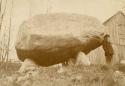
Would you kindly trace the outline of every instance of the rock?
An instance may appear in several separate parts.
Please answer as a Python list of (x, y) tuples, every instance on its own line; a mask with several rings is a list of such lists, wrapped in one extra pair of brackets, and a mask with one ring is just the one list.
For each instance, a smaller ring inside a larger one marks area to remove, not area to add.
[(122, 72), (118, 71), (115, 71), (113, 74), (113, 78), (116, 85), (117, 86), (125, 86), (125, 76)]
[(79, 52), (77, 56), (77, 60), (75, 65), (77, 66), (78, 65), (88, 66), (91, 65), (91, 61), (90, 63), (89, 57), (86, 56), (83, 52)]
[(35, 16), (34, 17), (27, 20), (22, 23), (19, 29), (19, 31), (15, 45), (16, 50), (18, 57), (21, 61), (23, 61), (28, 58), (33, 60), (36, 64), (43, 66), (48, 66), (60, 63), (66, 61), (70, 58), (76, 58), (77, 54), (82, 51), (83, 52), (86, 54), (87, 54), (92, 50), (93, 50), (101, 45), (104, 39), (104, 36), (107, 34), (104, 32), (104, 28), (105, 28), (96, 18), (88, 16), (75, 14), (43, 14)]
[(35, 63), (33, 60), (27, 58), (26, 60), (25, 58), (25, 60), (22, 64), (18, 72), (23, 73), (30, 72), (28, 71), (33, 71), (37, 69), (38, 69), (38, 65), (36, 64)]
[(65, 71), (62, 67), (56, 72), (60, 73), (64, 73)]

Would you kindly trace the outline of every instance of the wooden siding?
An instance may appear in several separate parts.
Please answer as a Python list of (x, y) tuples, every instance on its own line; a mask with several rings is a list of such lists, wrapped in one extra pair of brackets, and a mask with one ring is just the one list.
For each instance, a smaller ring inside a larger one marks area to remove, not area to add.
[(101, 47), (98, 48), (92, 51), (88, 54), (88, 58), (89, 57), (92, 64), (105, 64), (106, 62), (103, 48)]
[[(107, 28), (106, 27), (106, 32), (110, 34), (111, 38), (113, 44), (117, 44), (121, 45), (122, 40), (123, 42), (125, 39), (125, 18), (124, 14), (123, 14), (120, 12), (118, 12), (117, 15), (113, 16), (111, 19), (104, 23), (104, 24)], [(121, 42), (120, 41), (121, 39)], [(123, 46), (123, 43), (122, 44)], [(124, 44), (125, 46), (125, 43)]]
[[(108, 28), (105, 29), (105, 33), (106, 31), (109, 35), (110, 33), (111, 41), (113, 46), (114, 52), (113, 60), (112, 63), (115, 64), (119, 63), (120, 60), (125, 59), (125, 15), (121, 12), (120, 11), (106, 21), (105, 23), (104, 21), (104, 25)], [(89, 57), (91, 62), (93, 63), (91, 64), (105, 64), (106, 62), (104, 52), (102, 48), (103, 47), (100, 47), (96, 49), (88, 54), (88, 58)]]
[(117, 13), (107, 21), (103, 24), (108, 28), (106, 28), (106, 32), (110, 34), (114, 50), (114, 57), (113, 62), (114, 64), (118, 63), (121, 59), (125, 59), (125, 15), (121, 12), (119, 12)]

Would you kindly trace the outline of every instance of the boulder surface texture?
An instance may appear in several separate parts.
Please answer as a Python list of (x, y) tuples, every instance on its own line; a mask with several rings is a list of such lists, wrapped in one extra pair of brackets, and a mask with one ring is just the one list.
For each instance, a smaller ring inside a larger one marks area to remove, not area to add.
[(48, 66), (66, 61), (70, 58), (76, 58), (77, 54), (81, 51), (87, 54), (91, 51), (103, 44), (102, 43), (106, 34), (105, 32), (104, 34), (104, 28), (105, 28), (96, 18), (84, 15), (74, 14), (42, 14), (33, 17), (23, 22), (20, 27), (15, 46), (17, 54), (19, 59), (23, 61), (27, 58), (29, 58), (33, 60), (36, 64), (43, 66)]

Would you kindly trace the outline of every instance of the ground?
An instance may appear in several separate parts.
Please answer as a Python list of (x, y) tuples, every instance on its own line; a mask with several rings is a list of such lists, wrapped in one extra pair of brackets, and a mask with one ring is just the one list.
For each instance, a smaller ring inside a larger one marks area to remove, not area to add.
[(54, 66), (46, 67), (40, 67), (39, 69), (30, 71), (31, 72), (23, 73), (21, 74), (16, 71), (20, 68), (20, 64), (16, 63), (10, 63), (5, 66), (1, 66), (0, 75), (0, 86), (123, 86), (121, 85), (116, 85), (116, 81), (115, 83), (113, 76), (114, 71), (118, 70), (119, 68), (117, 67), (120, 67), (116, 65), (111, 68), (105, 65), (98, 65), (84, 66), (78, 66), (76, 67), (72, 66), (68, 66), (65, 68), (65, 72), (61, 73), (58, 73), (58, 67), (52, 67)]

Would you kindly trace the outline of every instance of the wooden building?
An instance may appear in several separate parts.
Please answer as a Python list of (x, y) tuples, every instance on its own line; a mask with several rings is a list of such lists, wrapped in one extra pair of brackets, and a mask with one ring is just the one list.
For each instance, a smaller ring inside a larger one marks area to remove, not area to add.
[[(118, 12), (103, 23), (106, 27), (105, 31), (110, 34), (111, 38), (111, 41), (113, 45), (114, 50), (114, 54), (112, 63), (115, 64), (119, 63), (119, 61), (125, 59), (125, 14), (122, 12), (120, 11)], [(95, 51), (90, 52), (88, 56), (89, 56), (90, 60), (92, 63), (93, 64), (104, 64), (106, 63), (105, 58), (104, 52), (102, 48), (101, 47), (94, 50)]]
[(104, 22), (104, 24), (107, 28), (106, 27), (106, 32), (110, 34), (112, 43), (113, 44), (114, 52), (114, 57), (113, 61), (114, 63), (118, 63), (120, 60), (125, 59), (125, 14), (121, 11), (118, 12), (114, 15)]

